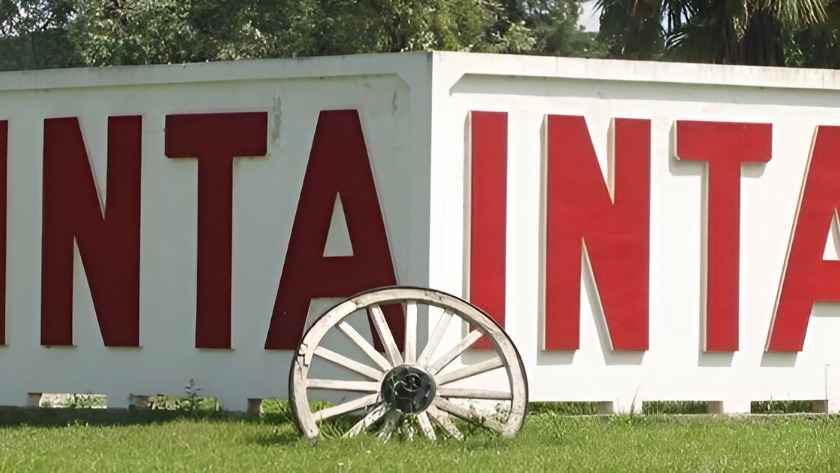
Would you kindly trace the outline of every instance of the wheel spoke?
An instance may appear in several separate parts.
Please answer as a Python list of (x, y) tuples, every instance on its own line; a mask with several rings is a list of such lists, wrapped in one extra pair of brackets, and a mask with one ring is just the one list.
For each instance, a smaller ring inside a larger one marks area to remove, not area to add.
[(436, 440), (436, 436), (434, 430), (427, 413), (425, 411), (417, 415), (417, 420), (419, 425), (421, 429), (428, 439), (432, 440)]
[(493, 358), (488, 360), (464, 367), (435, 377), (436, 383), (440, 386), (459, 380), (487, 372), (504, 366), (503, 360), (499, 358)]
[(496, 431), (500, 433), (504, 433), (506, 429), (504, 424), (474, 411), (462, 407), (440, 397), (436, 397), (433, 403), (434, 406), (443, 411), (456, 416), (460, 418), (480, 425), (486, 428)]
[(417, 361), (417, 364), (425, 367), (433, 355), (443, 336), (452, 318), (452, 314), (448, 311), (444, 311), (423, 351)]
[(351, 359), (321, 346), (315, 348), (314, 354), (318, 356), (376, 381), (381, 380), (385, 373), (375, 368)]
[(383, 440), (387, 441), (391, 437), (393, 433), (396, 429), (403, 415), (398, 411), (394, 409), (391, 409), (386, 412), (383, 428), (378, 437)]
[(307, 387), (311, 389), (336, 390), (344, 391), (367, 392), (379, 392), (380, 387), (380, 383), (376, 382), (360, 381), (350, 381), (326, 379), (309, 379), (307, 382)]
[(323, 420), (370, 406), (374, 404), (378, 401), (379, 393), (375, 393), (357, 399), (324, 409), (314, 413), (313, 414), (315, 421)]
[(402, 357), (391, 332), (381, 308), (377, 305), (369, 307), (369, 312), (375, 328), (385, 349), (386, 357), (393, 367), (402, 364)]
[(418, 309), (416, 301), (410, 301), (406, 303), (406, 315), (404, 347), (404, 362), (408, 364), (414, 364), (416, 360), (417, 328), (417, 313)]
[(337, 326), (340, 331), (344, 334), (353, 342), (373, 361), (384, 371), (387, 371), (393, 367), (385, 357), (384, 357), (356, 330), (352, 326), (345, 322), (341, 322)]
[(463, 435), (451, 420), (448, 414), (440, 410), (433, 405), (427, 408), (426, 412), (439, 425), (452, 437), (460, 441), (464, 439)]
[(446, 398), (478, 399), (495, 400), (511, 400), (513, 396), (511, 392), (490, 390), (472, 389), (437, 387), (437, 395)]
[(386, 404), (380, 404), (372, 410), (362, 419), (343, 435), (341, 436), (345, 438), (353, 437), (357, 435), (368, 428), (384, 416), (388, 411)]
[(465, 338), (460, 341), (457, 345), (429, 367), (428, 371), (432, 374), (434, 374), (444, 368), (480, 338), (481, 334), (477, 331), (474, 330), (469, 332)]

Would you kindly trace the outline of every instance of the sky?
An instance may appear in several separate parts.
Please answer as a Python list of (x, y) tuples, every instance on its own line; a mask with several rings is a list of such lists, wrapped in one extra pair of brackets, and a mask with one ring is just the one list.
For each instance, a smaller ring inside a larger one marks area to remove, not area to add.
[(579, 23), (588, 31), (598, 31), (599, 27), (599, 17), (598, 12), (594, 10), (596, 0), (589, 0), (583, 3), (583, 12), (579, 19)]

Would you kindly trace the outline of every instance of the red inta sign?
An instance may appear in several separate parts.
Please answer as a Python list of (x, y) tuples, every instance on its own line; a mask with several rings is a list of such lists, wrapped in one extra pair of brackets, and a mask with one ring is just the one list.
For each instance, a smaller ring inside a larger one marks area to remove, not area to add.
[[(614, 121), (612, 184), (605, 184), (583, 116), (547, 116), (546, 157), (545, 348), (551, 351), (579, 349), (581, 254), (585, 247), (615, 350), (647, 350), (649, 309), (651, 121), (619, 118)], [(41, 344), (72, 345), (73, 242), (78, 244), (105, 346), (138, 347), (140, 342), (140, 194), (142, 147), (142, 116), (122, 116), (109, 118), (107, 194), (99, 196), (77, 118), (44, 119)], [(294, 349), (300, 337), (312, 297), (344, 297), (364, 289), (397, 283), (377, 192), (357, 112), (344, 110), (320, 112), (266, 340), (265, 349)], [(233, 159), (267, 155), (268, 117), (265, 112), (171, 115), (166, 116), (165, 156), (198, 159), (198, 255), (195, 347), (200, 348), (231, 347), (231, 298)], [(708, 163), (706, 351), (738, 351), (741, 165), (771, 160), (771, 124), (675, 121), (677, 158)], [(825, 237), (840, 200), (840, 161), (833, 154), (840, 144), (840, 127), (818, 127), (800, 201), (767, 345), (769, 351), (801, 351), (813, 303), (820, 301), (840, 301), (840, 262), (823, 260)], [(472, 300), (504, 323), (507, 196), (507, 114), (494, 112), (472, 112), (470, 290)], [(341, 197), (353, 252), (353, 256), (323, 256), (336, 196)], [(0, 121), (0, 219), (4, 222), (0, 245), (5, 246), (8, 121)], [(392, 329), (401, 330), (399, 313), (390, 313)], [(5, 342), (5, 314), (0, 314), (0, 341)]]

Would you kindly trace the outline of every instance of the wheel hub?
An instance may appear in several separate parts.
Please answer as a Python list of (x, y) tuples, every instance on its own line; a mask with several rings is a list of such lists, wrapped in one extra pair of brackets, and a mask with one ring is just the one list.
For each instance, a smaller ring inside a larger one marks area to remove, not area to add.
[(422, 412), (432, 403), (436, 393), (436, 384), (433, 377), (423, 369), (414, 365), (400, 365), (387, 372), (382, 380), (381, 395), (386, 404), (405, 414), (410, 414)]

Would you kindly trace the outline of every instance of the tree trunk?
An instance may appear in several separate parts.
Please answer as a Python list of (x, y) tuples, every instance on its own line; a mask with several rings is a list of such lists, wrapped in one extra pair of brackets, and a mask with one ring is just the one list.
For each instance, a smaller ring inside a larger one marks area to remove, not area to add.
[(782, 45), (782, 29), (780, 24), (773, 14), (763, 9), (753, 13), (750, 18), (747, 29), (740, 43), (738, 64), (768, 66), (784, 66), (784, 53)]

